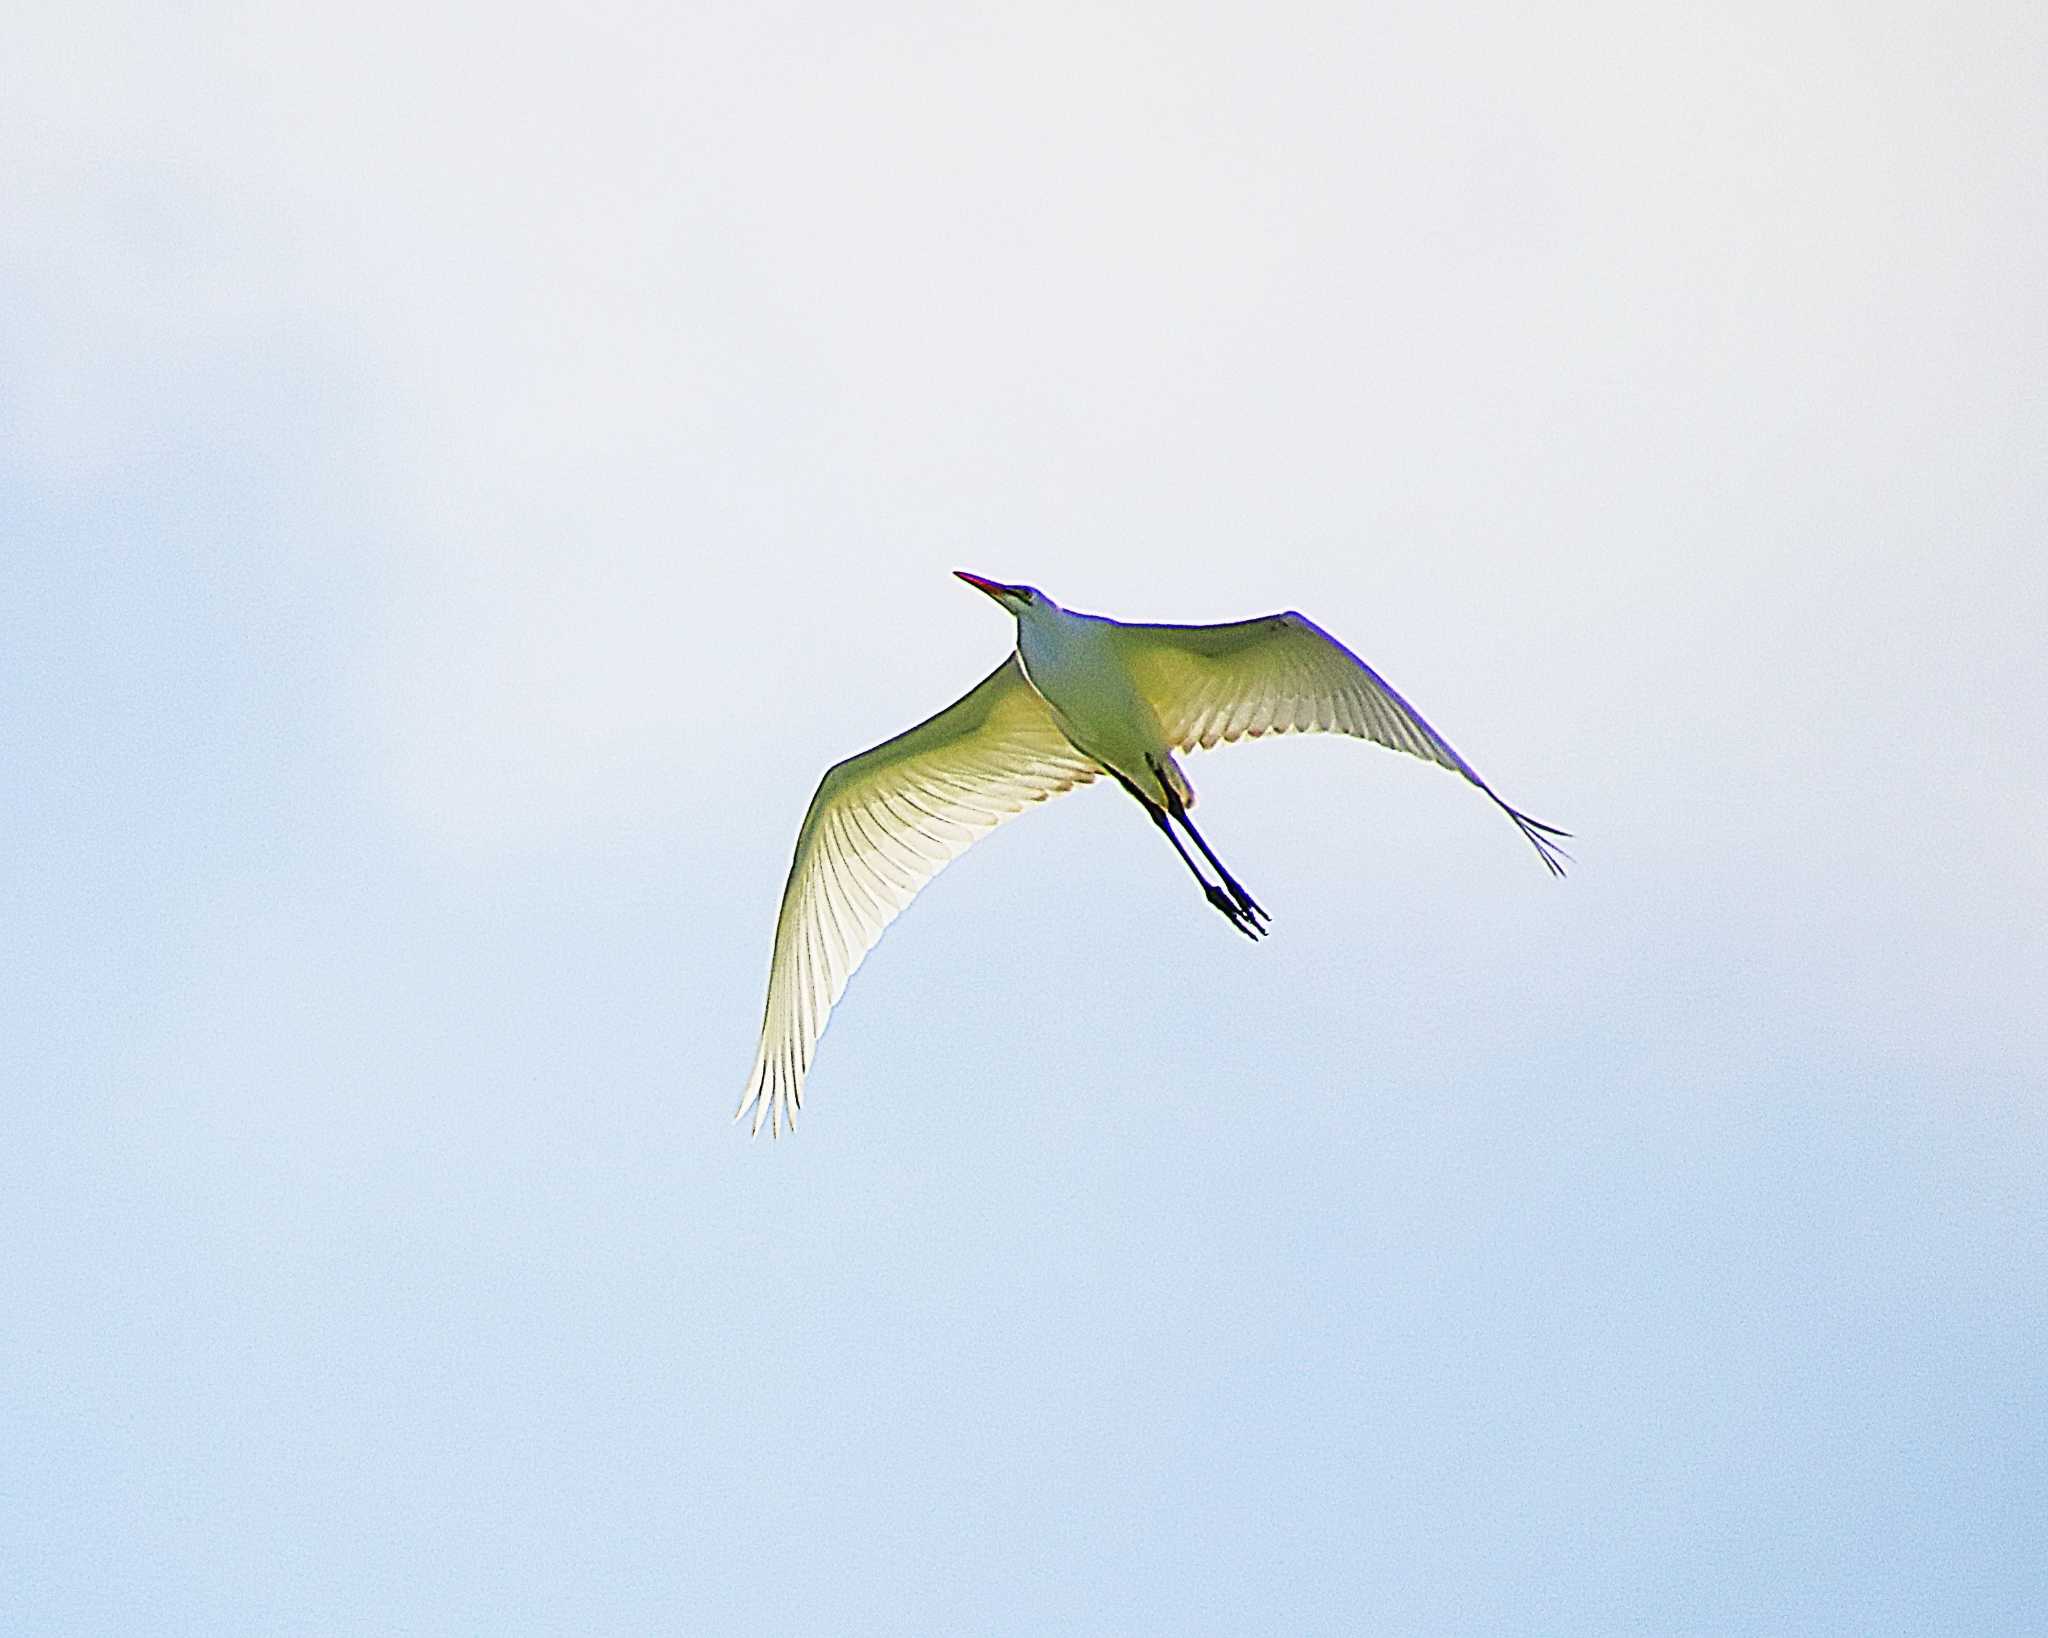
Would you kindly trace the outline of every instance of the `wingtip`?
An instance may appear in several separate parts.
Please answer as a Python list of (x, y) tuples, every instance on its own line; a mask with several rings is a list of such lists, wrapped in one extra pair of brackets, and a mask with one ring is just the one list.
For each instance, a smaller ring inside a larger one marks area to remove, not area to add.
[(1516, 814), (1516, 819), (1523, 833), (1537, 852), (1546, 867), (1555, 877), (1564, 878), (1568, 873), (1566, 867), (1567, 863), (1576, 863), (1574, 856), (1557, 844), (1553, 837), (1569, 838), (1569, 833)]
[(750, 1084), (733, 1116), (733, 1123), (737, 1124), (752, 1115), (748, 1134), (750, 1139), (757, 1138), (765, 1116), (769, 1113), (772, 1100), (764, 1087), (757, 1081)]
[(795, 1117), (800, 1098), (780, 1096), (764, 1087), (754, 1087), (744, 1096), (732, 1120), (736, 1124), (752, 1115), (748, 1133), (749, 1139), (757, 1139), (765, 1124), (772, 1141), (780, 1137), (785, 1127), (793, 1134), (796, 1122)]

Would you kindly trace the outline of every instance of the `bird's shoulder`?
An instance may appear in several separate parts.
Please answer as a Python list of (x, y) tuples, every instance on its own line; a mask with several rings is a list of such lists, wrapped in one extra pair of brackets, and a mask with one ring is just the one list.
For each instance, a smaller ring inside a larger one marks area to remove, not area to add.
[(1030, 730), (1045, 713), (1035, 692), (1025, 680), (1016, 653), (1012, 652), (973, 688), (937, 712), (901, 732), (831, 765), (823, 774), (813, 805), (825, 804), (893, 768), (926, 757), (939, 757), (960, 749), (983, 735), (1003, 735)]

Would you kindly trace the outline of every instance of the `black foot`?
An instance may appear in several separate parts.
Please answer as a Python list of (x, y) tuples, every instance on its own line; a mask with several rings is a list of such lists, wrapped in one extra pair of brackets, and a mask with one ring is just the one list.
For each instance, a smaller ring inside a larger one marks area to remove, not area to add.
[(1251, 897), (1233, 877), (1224, 872), (1222, 879), (1224, 887), (1235, 902), (1236, 908), (1245, 919), (1258, 927), (1270, 922), (1271, 918)]
[(1204, 887), (1208, 901), (1228, 919), (1234, 927), (1255, 941), (1263, 935), (1263, 928), (1218, 885), (1204, 882)]

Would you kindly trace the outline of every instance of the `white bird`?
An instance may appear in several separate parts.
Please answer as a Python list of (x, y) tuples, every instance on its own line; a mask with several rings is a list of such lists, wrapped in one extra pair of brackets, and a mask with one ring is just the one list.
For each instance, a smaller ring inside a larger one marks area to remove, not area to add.
[[(892, 920), (940, 869), (994, 827), (1035, 804), (1108, 774), (1136, 799), (1178, 852), (1212, 904), (1247, 937), (1259, 938), (1270, 918), (1217, 859), (1187, 816), (1195, 795), (1174, 754), (1267, 733), (1337, 731), (1411, 754), (1459, 773), (1505, 811), (1554, 874), (1563, 875), (1560, 831), (1511, 808), (1377, 673), (1303, 615), (1293, 612), (1219, 625), (1132, 624), (1066, 610), (1032, 586), (1002, 584), (962, 571), (957, 573), (1017, 618), (1016, 650), (970, 692), (929, 720), (826, 771), (803, 822), (778, 915), (758, 1057), (735, 1118), (791, 1129), (817, 1041), (850, 976)], [(1175, 832), (1178, 824), (1218, 878), (1210, 882)]]

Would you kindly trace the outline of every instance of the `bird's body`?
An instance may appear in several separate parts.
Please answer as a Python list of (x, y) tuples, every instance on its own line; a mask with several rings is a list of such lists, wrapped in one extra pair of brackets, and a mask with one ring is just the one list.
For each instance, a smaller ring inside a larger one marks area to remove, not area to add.
[[(800, 1106), (802, 1083), (830, 1008), (884, 928), (937, 871), (995, 825), (1038, 802), (1108, 774), (1138, 801), (1200, 883), (1208, 901), (1248, 938), (1262, 937), (1269, 917), (1223, 866), (1187, 816), (1195, 796), (1175, 753), (1271, 732), (1337, 731), (1407, 752), (1459, 773), (1503, 808), (1553, 872), (1562, 874), (1556, 830), (1510, 808), (1376, 672), (1296, 612), (1209, 627), (1131, 624), (1065, 610), (1033, 588), (1005, 585), (962, 573), (960, 577), (997, 600), (1018, 619), (1017, 649), (970, 693), (922, 724), (827, 770), (804, 821), (778, 918), (760, 1051), (738, 1114), (778, 1132)], [(1208, 880), (1174, 827), (1192, 840), (1217, 879)]]
[(1055, 722), (1070, 744), (1164, 805), (1167, 781), (1182, 802), (1192, 805), (1192, 791), (1172, 754), (1155, 709), (1137, 685), (1122, 635), (1128, 628), (1113, 620), (1062, 610), (1042, 599), (1026, 606), (1019, 617), (1017, 653), (1025, 679), (1047, 704)]

